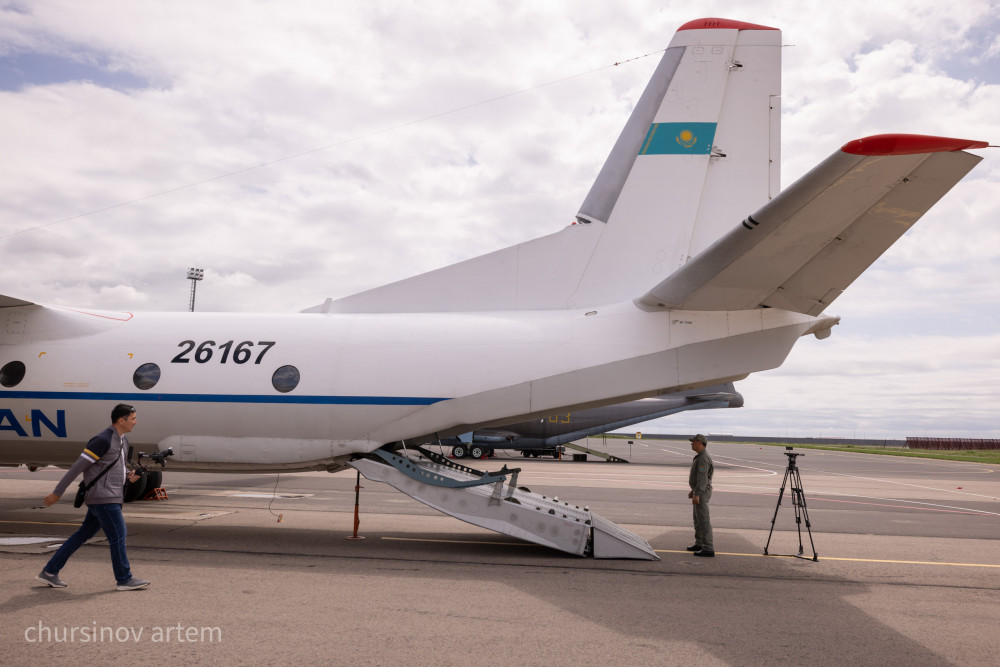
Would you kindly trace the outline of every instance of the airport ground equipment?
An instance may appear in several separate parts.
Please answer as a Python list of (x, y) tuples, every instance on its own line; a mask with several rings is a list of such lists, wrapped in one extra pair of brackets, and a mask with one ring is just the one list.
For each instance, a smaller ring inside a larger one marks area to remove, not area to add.
[[(173, 456), (173, 449), (169, 448), (149, 454), (141, 452), (137, 454), (136, 464), (132, 471), (138, 476), (137, 482), (131, 482), (126, 479), (123, 496), (124, 502), (132, 502), (138, 500), (168, 500), (167, 492), (162, 486), (162, 471), (166, 466), (166, 459)], [(146, 458), (159, 467), (150, 469), (151, 464), (145, 464), (141, 461)], [(131, 459), (131, 447), (128, 458)]]
[(526, 449), (522, 449), (521, 453), (524, 458), (537, 458), (545, 456), (550, 456), (555, 459), (560, 459), (566, 447), (560, 444), (559, 446), (549, 447), (543, 447)]
[(505, 465), (499, 472), (482, 472), (457, 463), (429, 450), (418, 448), (421, 460), (385, 450), (377, 450), (367, 457), (349, 463), (369, 479), (387, 483), (418, 501), (465, 522), (571, 554), (604, 559), (632, 559), (659, 560), (651, 546), (641, 537), (601, 517), (590, 510), (538, 494), (518, 485), (517, 479), (520, 469), (508, 469)]
[(767, 553), (773, 531), (774, 526), (787, 483), (791, 482), (791, 495), (799, 541), (799, 548), (795, 558), (805, 558), (801, 532), (802, 519), (804, 519), (813, 553), (811, 560), (818, 561), (818, 556), (816, 552), (811, 533), (811, 524), (809, 519), (802, 481), (796, 462), (797, 457), (804, 454), (792, 451), (792, 447), (787, 447), (784, 453), (788, 459), (788, 465), (780, 488), (775, 510), (771, 523), (768, 539), (764, 549), (764, 555), (776, 555)]
[(363, 488), (360, 484), (361, 473), (358, 470), (355, 488), (354, 526), (353, 533), (345, 538), (349, 540), (358, 540), (365, 539), (364, 536), (359, 536), (358, 531), (360, 524), (359, 512), (360, 496), (360, 490)]
[(598, 457), (604, 459), (609, 462), (628, 463), (628, 460), (603, 452), (582, 446), (575, 443), (566, 443), (565, 447)]

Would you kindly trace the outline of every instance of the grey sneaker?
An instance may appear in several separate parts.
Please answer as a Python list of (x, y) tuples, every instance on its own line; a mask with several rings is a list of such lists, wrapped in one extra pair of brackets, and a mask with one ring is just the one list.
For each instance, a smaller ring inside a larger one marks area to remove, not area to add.
[(47, 584), (49, 587), (62, 588), (67, 587), (67, 584), (59, 578), (57, 574), (48, 573), (43, 569), (36, 578), (36, 581)]
[(116, 591), (122, 591), (137, 590), (149, 586), (151, 582), (133, 576), (129, 581), (123, 584), (116, 584)]

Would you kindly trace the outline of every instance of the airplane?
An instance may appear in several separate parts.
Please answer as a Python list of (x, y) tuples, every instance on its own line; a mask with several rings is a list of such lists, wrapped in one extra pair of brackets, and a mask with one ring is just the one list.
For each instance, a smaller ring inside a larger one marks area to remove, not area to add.
[(455, 458), (470, 457), (476, 459), (493, 456), (496, 449), (520, 451), (524, 457), (557, 456), (561, 454), (561, 446), (580, 439), (690, 410), (743, 407), (744, 401), (731, 382), (721, 385), (631, 401), (626, 403), (548, 416), (544, 418), (501, 427), (480, 429), (466, 435), (440, 441), (440, 446), (451, 447), (451, 455)]
[[(988, 147), (985, 141), (907, 134), (883, 134), (848, 141), (789, 187), (779, 191), (781, 32), (773, 27), (711, 17), (680, 25), (571, 224), (550, 235), (291, 314), (125, 312), (47, 305), (0, 295), (0, 464), (69, 465), (104, 422), (99, 416), (118, 401), (134, 404), (142, 421), (132, 441), (137, 448), (172, 450), (171, 469), (191, 471), (259, 472), (355, 469), (465, 521), (584, 556), (657, 558), (642, 537), (615, 538), (616, 530), (595, 514), (522, 493), (515, 470), (484, 473), (435, 457), (421, 445), (483, 429), (731, 382), (780, 366), (798, 339), (809, 334), (826, 339), (840, 319), (824, 312), (845, 289), (983, 158), (968, 151)], [(556, 545), (548, 536), (565, 532), (567, 538)]]

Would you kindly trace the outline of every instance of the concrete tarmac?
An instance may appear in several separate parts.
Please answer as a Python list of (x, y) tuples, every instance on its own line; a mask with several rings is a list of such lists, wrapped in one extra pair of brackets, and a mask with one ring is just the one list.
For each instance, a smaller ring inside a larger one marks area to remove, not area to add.
[(778, 510), (768, 553), (763, 556), (787, 463), (783, 449), (746, 444), (709, 444), (717, 468), (711, 509), (718, 557), (697, 559), (683, 549), (694, 540), (686, 478), (692, 453), (686, 442), (607, 440), (607, 449), (631, 464), (524, 459), (516, 454), (474, 463), (481, 469), (521, 466), (520, 485), (591, 509), (647, 538), (662, 559), (658, 562), (595, 560), (572, 557), (461, 523), (418, 504), (386, 485), (362, 480), (359, 540), (344, 539), (353, 532), (355, 472), (266, 475), (181, 474), (165, 471), (169, 500), (126, 504), (130, 561), (135, 574), (154, 582), (147, 590), (116, 593), (106, 545), (101, 539), (80, 549), (60, 574), (70, 587), (54, 590), (33, 581), (55, 546), (76, 529), (84, 511), (72, 508), (69, 493), (54, 508), (40, 509), (61, 471), (0, 469), (0, 643), (6, 665), (155, 662), (274, 664), (480, 664), (568, 665), (647, 664), (994, 665), (1000, 645), (1000, 469), (984, 465), (804, 450), (798, 461), (812, 534), (800, 523), (803, 558), (793, 558), (800, 544), (789, 487)]

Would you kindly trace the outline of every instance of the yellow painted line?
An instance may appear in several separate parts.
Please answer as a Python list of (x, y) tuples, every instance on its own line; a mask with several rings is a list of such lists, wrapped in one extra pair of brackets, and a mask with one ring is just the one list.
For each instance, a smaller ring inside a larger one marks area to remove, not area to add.
[[(1000, 568), (1000, 564), (955, 563), (949, 562), (923, 561), (897, 560), (852, 558), (820, 556), (819, 560), (877, 563), (925, 565), (938, 565), (964, 567)], [(717, 555), (724, 555), (767, 558), (797, 558), (801, 560), (813, 560), (807, 554), (797, 557), (793, 555), (736, 553), (716, 552)], [(683, 554), (689, 552), (677, 550), (654, 550), (658, 553), (674, 553)]]
[(1000, 564), (955, 563), (951, 562), (918, 561), (898, 560), (863, 559), (855, 558), (844, 558), (830, 557), (825, 560), (849, 561), (860, 562), (882, 563), (903, 564), (932, 565), (941, 565), (963, 567), (973, 567), (1000, 568)]
[(0, 523), (19, 524), (37, 525), (56, 526), (79, 526), (80, 522), (69, 523), (51, 522), (23, 521), (18, 521), (0, 520)]

